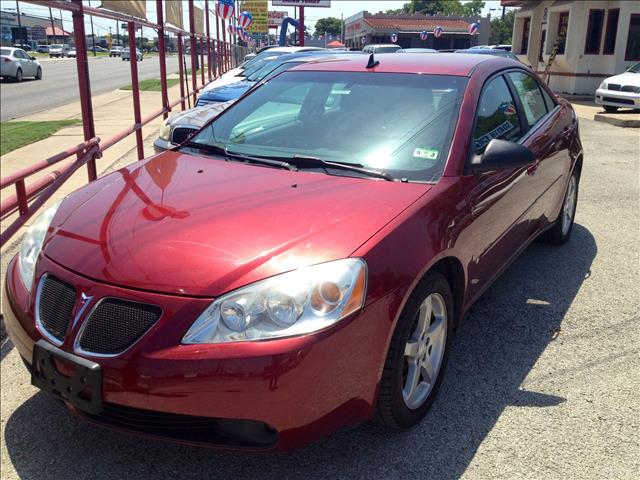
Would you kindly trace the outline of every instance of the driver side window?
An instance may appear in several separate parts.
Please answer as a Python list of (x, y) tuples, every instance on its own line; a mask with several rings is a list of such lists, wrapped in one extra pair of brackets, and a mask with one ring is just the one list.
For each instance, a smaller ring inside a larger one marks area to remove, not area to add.
[(473, 136), (475, 150), (477, 154), (482, 154), (490, 141), (496, 138), (516, 142), (522, 137), (522, 131), (515, 102), (504, 78), (500, 76), (490, 81), (484, 88), (478, 108), (476, 124)]

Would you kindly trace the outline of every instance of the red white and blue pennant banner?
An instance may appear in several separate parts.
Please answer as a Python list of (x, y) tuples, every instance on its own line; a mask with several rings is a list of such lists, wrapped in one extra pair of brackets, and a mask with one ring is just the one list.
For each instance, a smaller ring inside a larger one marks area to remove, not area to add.
[(364, 45), (366, 44), (367, 40), (366, 36), (362, 36), (361, 39), (361, 44)]
[(392, 43), (396, 43), (398, 39), (398, 37), (396, 33), (392, 33), (390, 36), (390, 39)]
[(434, 37), (439, 38), (442, 34), (444, 31), (443, 27), (439, 26), (436, 26), (434, 29), (433, 33)]
[(476, 22), (469, 24), (468, 33), (471, 35), (475, 35), (479, 34), (479, 29), (480, 25)]
[(218, 0), (217, 7), (217, 14), (225, 20), (229, 20), (233, 17), (234, 13), (234, 0)]
[(420, 34), (420, 39), (424, 41), (427, 40), (428, 36), (428, 32), (426, 31), (422, 31)]

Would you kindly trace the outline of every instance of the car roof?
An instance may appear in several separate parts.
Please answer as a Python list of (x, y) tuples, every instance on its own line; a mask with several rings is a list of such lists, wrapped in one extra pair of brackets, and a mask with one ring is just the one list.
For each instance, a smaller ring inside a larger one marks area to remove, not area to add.
[(349, 72), (372, 71), (386, 73), (408, 73), (437, 74), (459, 76), (470, 76), (477, 65), (486, 62), (493, 62), (497, 68), (502, 67), (504, 68), (521, 64), (507, 57), (495, 55), (484, 55), (445, 53), (434, 55), (426, 55), (419, 53), (408, 53), (400, 55), (393, 53), (375, 54), (374, 59), (380, 63), (367, 71), (366, 66), (371, 55), (343, 55), (338, 58), (326, 59), (319, 59), (315, 62), (308, 62), (294, 67), (290, 71), (342, 71)]
[(509, 56), (510, 52), (498, 49), (482, 48), (472, 48), (470, 49), (458, 49), (453, 53), (469, 53), (476, 54), (495, 55), (500, 56), (498, 55), (502, 55)]
[(399, 45), (395, 44), (370, 44), (365, 46), (372, 47), (394, 47), (401, 48)]
[(321, 50), (325, 50), (323, 48), (317, 47), (305, 47), (295, 46), (291, 46), (289, 47), (277, 47), (269, 49), (267, 50), (271, 53), (272, 52), (289, 52), (289, 53), (305, 51)]

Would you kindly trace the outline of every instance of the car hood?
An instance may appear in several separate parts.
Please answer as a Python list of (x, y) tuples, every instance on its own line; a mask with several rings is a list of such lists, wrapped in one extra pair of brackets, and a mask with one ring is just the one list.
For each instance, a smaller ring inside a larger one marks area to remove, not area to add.
[(606, 79), (606, 83), (616, 83), (622, 85), (630, 85), (640, 87), (640, 74), (636, 73), (626, 72), (621, 74), (610, 77)]
[(56, 214), (44, 246), (44, 254), (64, 267), (95, 280), (150, 291), (194, 296), (213, 297), (255, 281), (300, 267), (347, 257), (375, 233), (432, 187), (426, 185), (283, 170), (184, 154), (170, 151), (124, 168), (89, 184), (67, 197)]
[(236, 101), (231, 99), (231, 101), (214, 103), (200, 107), (189, 109), (171, 116), (168, 121), (170, 125), (187, 125), (199, 128), (205, 125), (210, 120), (226, 109)]
[(244, 80), (246, 78), (242, 75), (243, 69), (239, 68), (234, 68), (217, 79), (205, 86), (202, 91), (205, 92), (211, 90), (215, 88)]
[(201, 94), (200, 98), (209, 101), (225, 102), (231, 100), (237, 99), (249, 89), (255, 83), (244, 80), (239, 82), (221, 86), (205, 91)]

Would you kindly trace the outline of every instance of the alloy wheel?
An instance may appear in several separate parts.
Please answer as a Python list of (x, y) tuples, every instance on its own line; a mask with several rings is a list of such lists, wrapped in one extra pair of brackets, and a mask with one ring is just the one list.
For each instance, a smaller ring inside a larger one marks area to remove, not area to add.
[(422, 303), (417, 313), (412, 332), (405, 346), (404, 356), (403, 383), (402, 394), (406, 406), (411, 409), (416, 409), (423, 405), (427, 399), (436, 382), (443, 359), (447, 337), (447, 313), (446, 304), (442, 296), (437, 293), (431, 293)]

